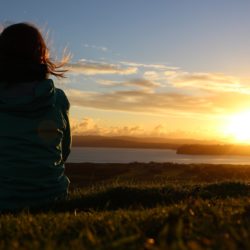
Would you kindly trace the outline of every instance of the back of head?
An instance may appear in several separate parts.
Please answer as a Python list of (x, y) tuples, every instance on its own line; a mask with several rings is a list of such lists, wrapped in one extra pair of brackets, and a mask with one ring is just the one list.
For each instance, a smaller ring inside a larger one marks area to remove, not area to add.
[(57, 65), (49, 59), (49, 52), (44, 40), (39, 30), (34, 26), (30, 24), (24, 23), (19, 23), (11, 25), (5, 28), (0, 35), (0, 82), (5, 81), (3, 82), (13, 83), (34, 81), (46, 79), (50, 73), (58, 77), (63, 77), (64, 70), (58, 69), (63, 65)]
[(0, 61), (14, 61), (36, 63), (40, 64), (45, 62), (46, 52), (47, 49), (44, 41), (40, 33), (37, 28), (28, 24), (22, 23), (18, 23), (20, 24), (15, 24), (10, 26), (3, 30), (0, 37)]

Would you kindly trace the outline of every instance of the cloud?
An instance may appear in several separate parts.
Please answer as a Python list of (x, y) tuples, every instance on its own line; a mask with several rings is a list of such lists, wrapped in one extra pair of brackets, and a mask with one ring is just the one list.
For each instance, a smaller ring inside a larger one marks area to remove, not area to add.
[(167, 129), (164, 125), (160, 124), (147, 129), (142, 125), (135, 125), (113, 126), (103, 125), (100, 120), (95, 120), (90, 117), (86, 117), (80, 120), (72, 118), (70, 120), (71, 127), (71, 131), (73, 135), (79, 135), (84, 136), (88, 135), (111, 136), (125, 136), (144, 137), (142, 138), (149, 137), (159, 137), (163, 138), (163, 137), (172, 139), (181, 138), (200, 138), (211, 137), (211, 131), (203, 128), (197, 129), (194, 131), (186, 131), (177, 129), (173, 130)]
[(106, 134), (104, 135), (113, 136), (141, 136), (146, 134), (146, 132), (142, 127), (138, 126), (119, 126), (121, 127), (116, 126), (112, 126), (108, 128), (106, 128)]
[(121, 61), (120, 63), (127, 66), (137, 67), (148, 68), (156, 69), (161, 70), (177, 70), (180, 68), (176, 67), (173, 67), (162, 64), (147, 64), (132, 62), (125, 61)]
[(161, 79), (161, 78), (158, 72), (156, 71), (145, 71), (143, 75), (144, 78), (151, 81), (157, 81)]
[(158, 82), (162, 86), (171, 86), (176, 89), (177, 92), (182, 88), (193, 90), (209, 91), (218, 92), (231, 92), (250, 93), (249, 79), (243, 79), (222, 73), (212, 72), (187, 72), (178, 67), (173, 67), (162, 64), (146, 64), (131, 62), (121, 61), (123, 62), (119, 62), (127, 66), (131, 66), (139, 68), (143, 73), (143, 78), (154, 82)]
[(107, 47), (101, 46), (91, 45), (87, 44), (83, 44), (83, 47), (88, 48), (99, 50), (105, 52), (109, 50)]
[(141, 78), (143, 79), (135, 79), (128, 81), (124, 83), (126, 87), (127, 86), (135, 86), (145, 88), (155, 88), (160, 86), (160, 84), (156, 82), (145, 79)]
[(72, 118), (70, 120), (71, 126), (71, 130), (73, 135), (94, 135), (115, 136), (137, 136), (144, 135), (148, 132), (139, 126), (104, 126), (100, 124), (101, 123), (89, 117), (86, 117), (81, 120), (76, 119)]
[(242, 80), (236, 77), (235, 77), (221, 73), (201, 73), (197, 72), (193, 73), (178, 71), (166, 71), (164, 73), (168, 82), (177, 88), (191, 88), (195, 89), (208, 90), (216, 92), (249, 92), (249, 87), (244, 84), (242, 84)]
[[(221, 73), (201, 72), (186, 72), (176, 67), (169, 67), (159, 64), (141, 64), (130, 62), (121, 62), (118, 64), (111, 64), (87, 60), (82, 60), (75, 64), (71, 64), (72, 71), (81, 74), (91, 75), (106, 74), (115, 74), (115, 76), (109, 76), (110, 80), (98, 75), (98, 80), (94, 76), (92, 80), (99, 85), (107, 86), (107, 88), (99, 88), (104, 92), (90, 91), (84, 91), (73, 89), (65, 89), (72, 105), (93, 108), (103, 110), (133, 112), (163, 115), (169, 114), (179, 116), (187, 116), (192, 115), (197, 118), (206, 116), (221, 115), (239, 111), (250, 106), (250, 89), (247, 82), (239, 78)], [(94, 89), (101, 86), (96, 85)], [(135, 77), (131, 77), (136, 73)]]
[[(177, 67), (171, 67), (160, 64), (143, 64), (132, 62), (122, 62), (115, 64), (99, 61), (87, 60), (83, 59), (79, 61), (80, 62), (68, 64), (66, 68), (68, 69), (72, 77), (75, 74), (90, 76), (101, 75), (116, 75), (116, 80), (100, 79), (95, 79), (96, 83), (112, 87), (140, 87), (146, 89), (153, 89), (161, 87), (166, 87), (175, 89), (175, 92), (179, 92), (183, 89), (189, 89), (189, 92), (194, 91), (229, 92), (237, 92), (250, 93), (249, 80), (245, 80), (232, 76), (221, 73), (201, 72), (186, 72)], [(130, 79), (124, 79), (125, 76), (136, 75), (137, 76)]]
[(178, 73), (178, 71), (172, 70), (168, 70), (164, 72), (164, 75), (168, 77), (173, 77), (177, 75)]
[(250, 105), (250, 97), (248, 94), (229, 92), (223, 95), (219, 94), (210, 94), (202, 96), (193, 96), (185, 94), (175, 93), (151, 93), (138, 90), (131, 91), (113, 91), (109, 93), (87, 92), (71, 89), (66, 91), (72, 105), (87, 107), (105, 110), (111, 110), (131, 112), (136, 112), (156, 114), (166, 114), (187, 115), (191, 114), (206, 115), (220, 114), (229, 113), (233, 111), (237, 111)]
[(105, 62), (88, 61), (84, 59), (83, 59), (77, 63), (72, 63), (67, 65), (66, 68), (69, 72), (70, 73), (74, 73), (86, 75), (91, 75), (108, 74), (127, 75), (134, 74), (138, 71), (136, 67), (122, 67), (121, 65), (117, 64), (109, 64)]
[(123, 81), (105, 80), (107, 79), (97, 79), (96, 82), (101, 85), (108, 86), (122, 86), (123, 82)]
[(103, 134), (103, 129), (100, 128), (92, 118), (86, 117), (79, 121), (78, 119), (70, 118), (70, 121), (72, 134), (93, 134), (91, 135), (99, 134)]
[(136, 87), (147, 90), (153, 89), (160, 86), (160, 84), (156, 82), (141, 78), (137, 78), (139, 79), (133, 79), (126, 81), (119, 81), (107, 80), (103, 80), (101, 79), (97, 80), (98, 83), (105, 86), (116, 87), (120, 87), (129, 86)]

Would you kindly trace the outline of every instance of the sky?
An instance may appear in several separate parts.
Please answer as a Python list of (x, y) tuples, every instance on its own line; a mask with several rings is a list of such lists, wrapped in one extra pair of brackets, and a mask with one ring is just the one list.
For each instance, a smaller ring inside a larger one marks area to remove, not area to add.
[(65, 67), (69, 70), (64, 80), (54, 79), (55, 85), (64, 90), (71, 104), (70, 114), (71, 124), (73, 134), (84, 135), (92, 134), (96, 135), (156, 136), (171, 138), (184, 138), (246, 142), (250, 141), (250, 1), (246, 0), (135, 0), (55, 0), (51, 1), (25, 0), (1, 0), (0, 19), (1, 29), (16, 22), (30, 22), (38, 26), (46, 39), (54, 60), (60, 60), (65, 50), (72, 56)]

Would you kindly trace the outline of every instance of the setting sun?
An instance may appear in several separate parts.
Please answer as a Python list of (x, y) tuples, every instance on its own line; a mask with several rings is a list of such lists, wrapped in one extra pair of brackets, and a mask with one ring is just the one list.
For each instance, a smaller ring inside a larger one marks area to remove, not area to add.
[(232, 136), (234, 139), (235, 140), (239, 142), (250, 142), (250, 111), (246, 111), (246, 112), (239, 113), (234, 115), (229, 118), (228, 126), (226, 130), (226, 133)]

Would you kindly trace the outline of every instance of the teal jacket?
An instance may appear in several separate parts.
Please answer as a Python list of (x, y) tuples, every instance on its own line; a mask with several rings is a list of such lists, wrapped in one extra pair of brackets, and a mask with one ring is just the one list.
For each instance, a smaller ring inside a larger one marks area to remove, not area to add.
[(69, 183), (69, 179), (64, 174), (64, 164), (70, 152), (71, 144), (71, 135), (68, 115), (70, 103), (62, 90), (55, 87), (52, 80), (48, 79), (40, 82), (35, 82), (19, 83), (9, 87), (7, 83), (0, 83), (0, 211), (9, 210), (16, 210), (36, 206), (40, 206), (48, 202), (63, 198), (67, 195)]

